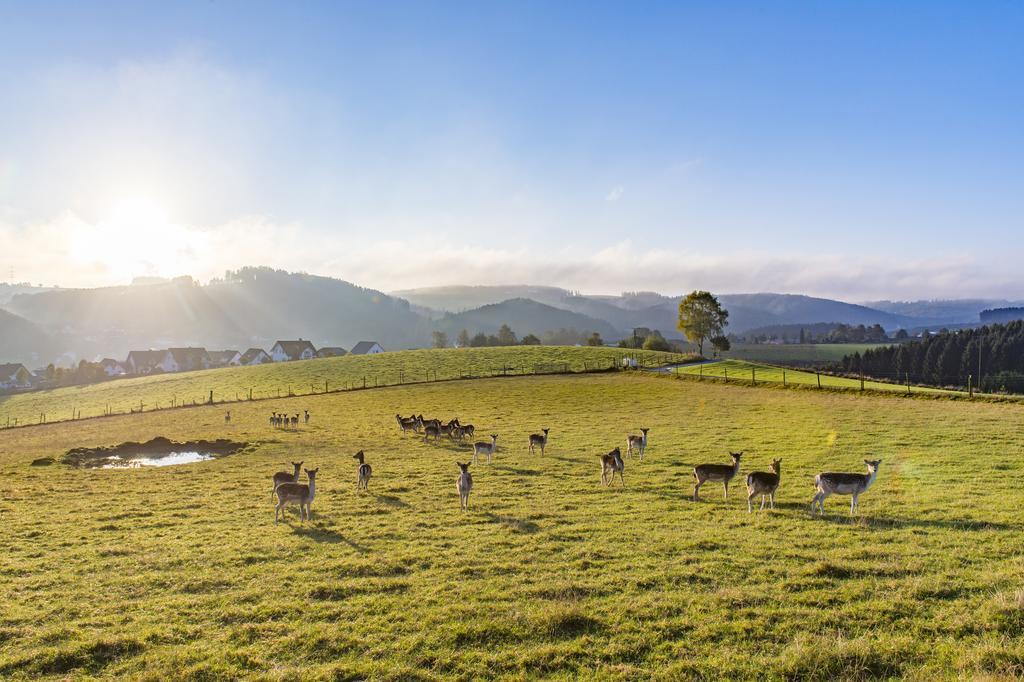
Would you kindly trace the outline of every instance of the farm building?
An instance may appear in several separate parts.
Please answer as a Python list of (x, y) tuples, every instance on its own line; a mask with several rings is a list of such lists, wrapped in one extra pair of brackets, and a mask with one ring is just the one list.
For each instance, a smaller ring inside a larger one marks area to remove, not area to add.
[(176, 371), (173, 358), (167, 350), (130, 351), (124, 364), (130, 374), (141, 375), (162, 372)]
[(239, 364), (245, 366), (259, 365), (266, 363), (273, 362), (273, 360), (267, 352), (259, 348), (250, 348), (239, 357)]
[(377, 354), (385, 352), (383, 347), (378, 343), (374, 341), (361, 341), (355, 345), (350, 352), (353, 355), (360, 355)]
[(99, 363), (107, 377), (122, 376), (128, 373), (128, 369), (125, 365), (125, 363), (109, 358), (104, 358)]
[(341, 347), (322, 347), (317, 352), (317, 357), (321, 358), (338, 357), (346, 355), (348, 351)]
[(11, 389), (30, 388), (32, 381), (32, 376), (28, 369), (21, 364), (13, 363), (0, 364), (0, 389)]
[(204, 348), (196, 347), (184, 347), (180, 348), (171, 348), (167, 351), (170, 355), (173, 361), (174, 368), (166, 371), (186, 371), (206, 369), (212, 366), (212, 362), (208, 353)]
[(237, 366), (241, 365), (241, 353), (235, 350), (223, 350), (219, 351), (208, 351), (212, 367), (216, 367)]
[(297, 340), (281, 340), (277, 341), (269, 353), (274, 362), (278, 362), (310, 359), (316, 357), (316, 350), (310, 341), (299, 339)]

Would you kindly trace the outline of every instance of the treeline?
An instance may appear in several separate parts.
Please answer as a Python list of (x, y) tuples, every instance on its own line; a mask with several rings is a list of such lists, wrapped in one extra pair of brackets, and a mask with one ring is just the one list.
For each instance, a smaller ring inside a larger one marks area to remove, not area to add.
[[(843, 371), (877, 378), (940, 386), (967, 386), (968, 377), (972, 377), (973, 385), (986, 392), (1024, 392), (1024, 321), (1016, 321), (1004, 325), (998, 324), (968, 330), (944, 331), (926, 338), (892, 346), (885, 346), (846, 356), (840, 364)], [(978, 384), (979, 357), (981, 361), (981, 380)]]
[(898, 330), (891, 338), (880, 324), (868, 325), (861, 324), (851, 325), (840, 323), (817, 323), (809, 325), (778, 325), (759, 328), (734, 337), (738, 341), (757, 344), (762, 343), (836, 344), (843, 343), (882, 343), (892, 340), (902, 340), (908, 338), (906, 330)]
[[(543, 339), (533, 334), (527, 334), (520, 339), (508, 324), (502, 324), (496, 334), (488, 334), (480, 332), (471, 335), (467, 329), (461, 329), (454, 341), (454, 346), (459, 348), (472, 347), (494, 347), (524, 345), (579, 345), (602, 346), (606, 344), (598, 332), (579, 332), (573, 328), (546, 331), (543, 335)], [(433, 331), (432, 344), (436, 349), (449, 347), (453, 344), (445, 331)]]

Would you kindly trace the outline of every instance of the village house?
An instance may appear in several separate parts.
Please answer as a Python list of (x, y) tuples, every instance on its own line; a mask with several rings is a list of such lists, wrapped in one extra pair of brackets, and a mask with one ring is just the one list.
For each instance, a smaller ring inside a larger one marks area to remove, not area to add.
[(125, 364), (130, 374), (141, 375), (172, 371), (177, 371), (173, 367), (173, 359), (167, 350), (129, 351)]
[(274, 362), (277, 362), (312, 359), (316, 356), (316, 350), (310, 341), (301, 339), (296, 340), (280, 340), (276, 342), (269, 353)]
[(222, 350), (220, 351), (208, 351), (211, 363), (211, 367), (218, 367), (237, 366), (241, 365), (241, 354), (235, 350)]
[(239, 357), (239, 364), (245, 366), (250, 366), (273, 362), (273, 360), (267, 352), (259, 348), (250, 348)]
[(0, 364), (0, 390), (4, 390), (28, 388), (32, 386), (32, 376), (28, 369), (21, 364), (13, 363)]
[(197, 347), (182, 347), (180, 348), (169, 348), (168, 352), (173, 359), (174, 369), (169, 369), (165, 371), (188, 371), (206, 369), (212, 366), (211, 358), (205, 348)]
[(355, 345), (349, 353), (353, 355), (360, 355), (377, 354), (385, 352), (384, 348), (378, 343), (374, 341), (361, 341)]
[(122, 376), (128, 373), (128, 368), (121, 362), (111, 358), (104, 358), (99, 363), (104, 372), (107, 377)]
[(341, 347), (322, 347), (317, 352), (317, 357), (319, 358), (340, 357), (345, 355), (349, 352)]

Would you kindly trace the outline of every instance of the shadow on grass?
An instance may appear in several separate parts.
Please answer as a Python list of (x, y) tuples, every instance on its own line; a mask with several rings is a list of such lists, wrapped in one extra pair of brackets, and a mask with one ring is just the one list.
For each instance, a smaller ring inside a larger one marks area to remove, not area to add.
[(536, 523), (528, 520), (518, 519), (514, 517), (494, 514), (489, 512), (485, 515), (489, 521), (500, 524), (514, 531), (531, 534), (540, 530), (540, 526)]
[(512, 474), (524, 476), (539, 476), (543, 474), (542, 471), (527, 469), (522, 469), (507, 465), (494, 465), (494, 469), (504, 471)]
[(873, 517), (869, 516), (827, 513), (822, 517), (815, 517), (833, 523), (844, 523), (850, 525), (862, 525), (872, 528), (925, 528), (970, 531), (983, 531), (990, 530), (1003, 531), (1016, 530), (1015, 526), (1002, 522), (971, 519), (921, 519), (886, 517)]
[(347, 538), (336, 530), (329, 528), (313, 526), (292, 526), (292, 534), (311, 539), (317, 542), (331, 544), (345, 544), (360, 553), (364, 554), (369, 552), (369, 548), (358, 544)]
[(375, 500), (379, 503), (398, 508), (408, 508), (411, 506), (399, 498), (391, 495), (377, 495)]

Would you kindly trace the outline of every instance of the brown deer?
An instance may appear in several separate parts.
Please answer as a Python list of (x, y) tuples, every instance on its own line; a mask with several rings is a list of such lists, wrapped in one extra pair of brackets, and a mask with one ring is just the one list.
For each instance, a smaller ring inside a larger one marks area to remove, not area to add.
[(627, 455), (631, 456), (634, 449), (638, 451), (640, 459), (643, 460), (644, 453), (647, 445), (648, 432), (649, 428), (640, 428), (641, 435), (627, 435)]
[(424, 442), (431, 438), (435, 439), (435, 442), (439, 440), (441, 433), (440, 427), (432, 425), (427, 425), (424, 430)]
[(468, 510), (468, 502), (473, 483), (471, 475), (468, 470), (470, 462), (464, 464), (456, 462), (462, 471), (456, 481), (456, 485), (460, 498), (460, 506), (463, 511)]
[(728, 499), (728, 485), (738, 472), (740, 464), (740, 460), (743, 453), (730, 453), (733, 460), (732, 465), (715, 464), (711, 463), (698, 465), (694, 469), (694, 476), (696, 483), (694, 490), (694, 501), (698, 500), (699, 489), (706, 481), (721, 482), (724, 484), (724, 499)]
[(817, 505), (819, 514), (823, 514), (823, 501), (832, 494), (852, 495), (850, 514), (854, 514), (858, 505), (858, 497), (869, 488), (876, 478), (881, 460), (864, 460), (867, 467), (867, 474), (824, 472), (817, 474), (815, 478), (815, 486), (817, 491), (812, 500), (811, 507), (812, 515)]
[(231, 413), (229, 409), (224, 416), (225, 423), (230, 423), (231, 419)]
[(472, 462), (475, 463), (478, 456), (485, 456), (487, 463), (490, 463), (493, 455), (496, 450), (496, 441), (498, 437), (496, 434), (492, 434), (490, 443), (482, 441), (473, 443), (474, 451)]
[(535, 451), (535, 447), (539, 448), (543, 457), (549, 435), (549, 428), (542, 429), (542, 434), (531, 434), (529, 437), (529, 441), (530, 445), (529, 450), (532, 455)]
[(370, 465), (365, 462), (364, 452), (361, 450), (352, 457), (359, 462), (357, 473), (357, 489), (361, 489), (368, 490), (368, 483), (372, 474), (372, 469)]
[(283, 483), (293, 483), (298, 481), (300, 474), (303, 462), (290, 462), (294, 468), (294, 473), (284, 472), (278, 472), (273, 475), (273, 479), (274, 491), (272, 491), (272, 500), (277, 487), (277, 486)]
[(776, 459), (771, 462), (770, 472), (750, 472), (746, 479), (746, 485), (748, 496), (748, 513), (752, 513), (752, 500), (756, 495), (761, 494), (760, 510), (764, 510), (765, 498), (769, 500), (771, 509), (774, 509), (774, 499), (775, 493), (780, 483), (781, 471), (781, 459)]
[(617, 447), (607, 454), (601, 455), (602, 465), (602, 470), (601, 481), (603, 485), (611, 486), (614, 481), (615, 474), (618, 473), (621, 485), (624, 487), (624, 480), (623, 476), (624, 468), (624, 463), (620, 449)]
[(419, 432), (419, 426), (420, 422), (414, 417), (404, 418), (401, 415), (397, 414), (395, 416), (399, 426), (403, 433), (404, 434), (410, 431)]
[(275, 511), (275, 523), (277, 523), (287, 504), (292, 503), (299, 504), (300, 520), (309, 520), (311, 515), (310, 508), (315, 496), (315, 481), (319, 468), (311, 470), (305, 469), (309, 484), (291, 483), (283, 483), (275, 489), (278, 501)]

